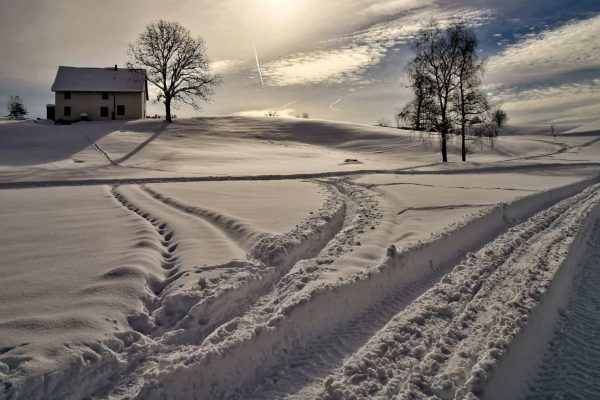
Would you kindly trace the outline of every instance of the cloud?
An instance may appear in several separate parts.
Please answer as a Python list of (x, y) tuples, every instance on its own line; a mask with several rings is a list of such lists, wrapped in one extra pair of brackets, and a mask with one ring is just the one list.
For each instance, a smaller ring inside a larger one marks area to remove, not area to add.
[(377, 0), (375, 1), (371, 1), (371, 5), (367, 0), (367, 6), (365, 7), (365, 4), (361, 4), (365, 9), (365, 12), (377, 15), (390, 15), (390, 13), (395, 13), (406, 10), (415, 8), (419, 8), (434, 3), (434, 0), (389, 0), (385, 1)]
[(503, 51), (489, 59), (488, 68), (490, 79), (507, 82), (516, 82), (549, 76), (555, 74), (591, 68), (600, 68), (600, 14), (595, 17), (568, 23), (556, 29), (533, 35), (527, 35), (524, 40), (508, 47)]
[(215, 72), (222, 73), (226, 73), (234, 70), (240, 66), (244, 64), (244, 62), (240, 60), (225, 59), (223, 60), (216, 60), (211, 63), (211, 70)]
[(540, 87), (529, 89), (523, 89), (518, 86), (514, 87), (491, 91), (493, 100), (498, 103), (502, 104), (502, 108), (506, 110), (509, 116), (516, 116), (510, 119), (514, 122), (532, 121), (554, 123), (581, 121), (596, 119), (600, 113), (600, 79), (591, 79), (580, 82)]
[(281, 86), (326, 83), (340, 83), (360, 80), (364, 71), (370, 66), (375, 64), (385, 55), (385, 49), (374, 46), (350, 46), (345, 48), (325, 51), (320, 51), (303, 54), (299, 54), (268, 63), (263, 66), (263, 72), (269, 85)]
[(472, 26), (478, 26), (491, 17), (491, 11), (484, 9), (469, 9), (447, 10), (436, 8), (430, 8), (426, 10), (420, 10), (407, 15), (403, 13), (392, 20), (380, 23), (376, 23), (367, 28), (353, 32), (322, 43), (330, 48), (294, 54), (271, 61), (263, 64), (263, 74), (268, 85), (275, 86), (329, 84), (354, 83), (367, 83), (366, 73), (369, 69), (382, 61), (390, 49), (411, 39), (426, 24), (434, 18), (443, 27), (453, 22), (466, 21)]

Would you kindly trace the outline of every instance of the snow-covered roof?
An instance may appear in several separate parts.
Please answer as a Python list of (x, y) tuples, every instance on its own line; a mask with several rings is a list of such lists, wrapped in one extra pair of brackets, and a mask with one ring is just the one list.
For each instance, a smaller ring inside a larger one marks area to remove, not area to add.
[(59, 66), (55, 80), (52, 86), (52, 91), (88, 91), (99, 92), (103, 91), (116, 92), (146, 92), (146, 74), (145, 70), (136, 70), (132, 71), (125, 68), (94, 68)]

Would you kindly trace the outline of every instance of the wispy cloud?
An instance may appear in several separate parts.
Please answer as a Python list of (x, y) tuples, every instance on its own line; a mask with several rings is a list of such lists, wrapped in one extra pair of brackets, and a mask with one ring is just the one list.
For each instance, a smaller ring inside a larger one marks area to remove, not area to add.
[(493, 91), (493, 99), (502, 105), (514, 122), (533, 121), (555, 123), (591, 120), (597, 119), (600, 114), (600, 78), (573, 83), (540, 87), (529, 89), (524, 89), (517, 86)]
[(226, 60), (216, 60), (211, 63), (211, 69), (216, 72), (222, 73), (226, 73), (231, 71), (244, 64), (244, 61), (238, 60), (224, 59)]
[(569, 23), (558, 28), (535, 35), (531, 35), (524, 40), (506, 48), (505, 50), (489, 59), (489, 68), (490, 79), (505, 82), (517, 82), (546, 77), (554, 74), (600, 67), (600, 14), (590, 18)]
[(383, 1), (379, 0), (372, 0), (360, 2), (364, 8), (364, 12), (375, 15), (388, 15), (408, 10), (422, 7), (434, 4), (436, 0), (387, 0)]
[(368, 28), (339, 37), (335, 39), (323, 42), (326, 49), (294, 54), (263, 64), (263, 74), (268, 84), (274, 86), (351, 83), (366, 83), (365, 75), (368, 70), (382, 61), (390, 49), (411, 39), (425, 24), (434, 19), (442, 26), (455, 22), (464, 21), (473, 26), (478, 26), (490, 17), (491, 11), (484, 9), (471, 9), (445, 10), (437, 8), (426, 10), (418, 10), (408, 15), (404, 13), (393, 20), (374, 24)]
[(385, 55), (385, 49), (381, 47), (352, 45), (344, 48), (313, 52), (304, 54), (298, 54), (268, 63), (262, 68), (269, 84), (279, 86), (327, 83), (339, 83), (360, 80), (362, 75), (367, 68), (377, 63)]

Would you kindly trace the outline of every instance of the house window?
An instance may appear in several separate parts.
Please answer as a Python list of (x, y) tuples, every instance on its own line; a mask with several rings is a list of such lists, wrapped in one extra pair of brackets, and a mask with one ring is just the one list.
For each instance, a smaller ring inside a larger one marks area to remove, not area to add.
[(64, 94), (64, 99), (66, 100), (70, 100), (71, 98), (71, 92), (69, 91), (65, 91)]
[(71, 107), (69, 106), (65, 106), (64, 109), (64, 116), (71, 116)]
[(108, 100), (109, 96), (108, 92), (102, 92), (102, 99), (104, 100)]
[(117, 115), (125, 115), (125, 106), (123, 105), (117, 105)]
[(108, 117), (108, 107), (100, 107), (100, 117)]

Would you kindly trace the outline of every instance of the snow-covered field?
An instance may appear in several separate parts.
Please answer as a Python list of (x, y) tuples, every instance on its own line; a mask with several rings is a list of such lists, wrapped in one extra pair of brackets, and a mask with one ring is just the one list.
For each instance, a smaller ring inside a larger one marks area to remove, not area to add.
[(600, 281), (600, 133), (580, 128), (556, 129), (554, 137), (538, 127), (511, 127), (505, 137), (469, 142), (469, 163), (458, 162), (458, 140), (452, 140), (450, 163), (441, 165), (436, 135), (331, 122), (268, 118), (212, 117), (166, 124), (154, 121), (81, 123), (63, 127), (29, 121), (0, 124), (0, 399), (314, 399), (412, 398), (477, 399), (599, 397), (600, 298), (594, 285)]

